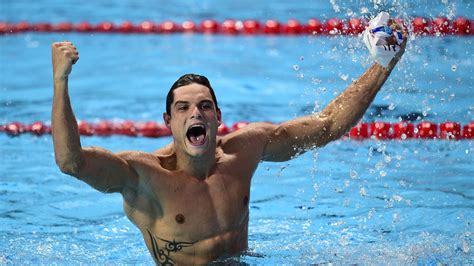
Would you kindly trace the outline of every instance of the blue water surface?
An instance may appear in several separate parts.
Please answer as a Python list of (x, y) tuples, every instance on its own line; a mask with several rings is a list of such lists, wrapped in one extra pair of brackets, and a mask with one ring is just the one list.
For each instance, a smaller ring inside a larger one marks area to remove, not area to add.
[[(361, 264), (473, 264), (474, 204), (474, 149), (471, 141), (412, 140), (408, 141), (358, 141), (340, 140), (284, 163), (262, 163), (253, 177), (250, 204), (249, 251), (238, 258), (243, 262), (251, 264), (310, 264), (314, 263)], [(275, 123), (320, 110), (372, 64), (367, 51), (358, 37), (283, 36), (158, 35), (24, 33), (0, 36), (0, 124), (12, 122), (50, 121), (52, 95), (51, 42), (65, 39), (73, 41), (81, 52), (70, 78), (70, 94), (77, 119), (90, 121), (107, 120), (161, 121), (166, 94), (170, 86), (180, 75), (190, 72), (207, 75), (215, 88), (225, 123), (229, 125), (239, 121), (270, 121)], [(123, 214), (121, 195), (99, 193), (78, 180), (60, 173), (54, 162), (51, 137), (24, 135), (14, 138), (0, 134), (0, 264), (103, 264), (153, 264), (139, 232)], [(415, 16), (470, 16), (474, 10), (470, 1), (294, 1), (88, 1), (22, 1), (0, 2), (0, 21), (56, 22), (65, 21), (78, 22), (163, 20), (240, 19), (277, 20), (362, 16), (374, 14), (383, 9), (407, 18)], [(474, 104), (473, 37), (419, 37), (411, 36), (405, 55), (364, 117), (365, 121), (398, 121), (400, 116), (415, 113), (419, 119), (439, 123), (449, 120), (466, 124), (473, 119)], [(82, 144), (103, 147), (112, 151), (131, 150), (153, 151), (170, 142), (171, 138), (150, 139), (115, 136), (111, 137), (82, 137)]]

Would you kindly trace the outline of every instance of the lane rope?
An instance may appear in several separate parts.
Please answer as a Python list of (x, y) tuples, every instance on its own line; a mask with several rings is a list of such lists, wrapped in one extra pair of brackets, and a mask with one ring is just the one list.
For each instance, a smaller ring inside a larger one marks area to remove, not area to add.
[[(262, 34), (275, 35), (356, 35), (361, 34), (368, 24), (368, 20), (361, 18), (352, 18), (345, 20), (333, 18), (324, 21), (313, 18), (304, 23), (292, 18), (286, 22), (282, 22), (275, 20), (260, 21), (256, 20), (235, 20), (229, 19), (221, 22), (211, 19), (207, 19), (200, 22), (186, 21), (178, 23), (169, 20), (159, 23), (147, 20), (140, 23), (134, 23), (127, 21), (117, 24), (110, 22), (104, 22), (93, 24), (86, 21), (78, 23), (67, 22), (53, 23), (32, 23), (25, 21), (14, 23), (0, 21), (0, 35), (5, 35), (29, 32), (39, 32), (48, 33), (55, 32), (66, 33), (70, 32), (87, 33), (122, 33), (159, 34), (182, 33), (193, 33), (239, 35), (258, 35)], [(444, 17), (428, 18), (416, 17), (407, 22), (400, 19), (395, 19), (400, 23), (409, 27), (414, 34), (422, 36), (443, 36), (454, 35), (458, 36), (474, 34), (474, 20), (463, 17), (458, 17), (451, 19)]]
[[(416, 124), (402, 121), (397, 123), (379, 122), (362, 122), (353, 127), (344, 137), (355, 140), (374, 139), (390, 140), (427, 139), (456, 140), (470, 140), (474, 138), (474, 120), (464, 125), (457, 122), (444, 122), (439, 124), (427, 121), (423, 121)], [(139, 122), (129, 121), (114, 121), (102, 120), (95, 123), (90, 123), (86, 121), (79, 121), (78, 126), (80, 134), (84, 136), (100, 136), (105, 137), (115, 135), (119, 135), (133, 137), (145, 137), (154, 138), (171, 136), (171, 132), (165, 125), (152, 121)], [(49, 124), (38, 121), (30, 124), (23, 124), (19, 122), (12, 122), (4, 125), (0, 125), (0, 131), (12, 137), (27, 133), (39, 136), (46, 134), (51, 134), (51, 128)], [(226, 135), (242, 128), (249, 124), (248, 122), (237, 122), (230, 126), (223, 124), (218, 128), (218, 135)]]

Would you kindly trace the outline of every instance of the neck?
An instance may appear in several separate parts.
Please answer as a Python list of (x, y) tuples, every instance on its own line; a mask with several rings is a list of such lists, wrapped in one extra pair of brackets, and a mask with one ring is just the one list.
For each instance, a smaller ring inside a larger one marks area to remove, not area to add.
[(176, 165), (176, 169), (185, 173), (198, 179), (203, 180), (210, 176), (216, 161), (216, 151), (215, 146), (209, 148), (208, 152), (198, 157), (192, 156), (183, 151), (176, 150), (176, 158), (177, 160)]

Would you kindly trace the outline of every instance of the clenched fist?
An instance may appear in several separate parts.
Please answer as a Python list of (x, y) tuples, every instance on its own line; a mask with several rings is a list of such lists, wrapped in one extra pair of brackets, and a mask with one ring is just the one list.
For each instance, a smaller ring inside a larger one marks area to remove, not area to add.
[(72, 43), (68, 41), (62, 42), (56, 42), (52, 44), (52, 55), (53, 71), (54, 79), (63, 79), (67, 78), (70, 73), (72, 68), (72, 64), (75, 64), (79, 58), (79, 54), (76, 48)]

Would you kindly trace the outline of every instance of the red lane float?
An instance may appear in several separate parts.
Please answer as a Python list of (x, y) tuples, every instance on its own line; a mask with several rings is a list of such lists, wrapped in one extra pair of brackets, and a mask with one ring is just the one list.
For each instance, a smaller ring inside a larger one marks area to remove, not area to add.
[(221, 28), (223, 33), (233, 35), (239, 33), (242, 29), (242, 23), (234, 20), (225, 20), (222, 24)]
[[(322, 22), (317, 19), (313, 18), (304, 23), (294, 19), (290, 19), (285, 23), (272, 19), (261, 22), (254, 20), (246, 20), (242, 21), (229, 19), (222, 22), (210, 19), (204, 20), (198, 23), (190, 21), (185, 21), (180, 24), (170, 21), (165, 21), (161, 23), (157, 23), (148, 20), (134, 24), (133, 22), (127, 21), (117, 24), (110, 22), (103, 22), (93, 25), (88, 22), (82, 22), (75, 24), (70, 22), (50, 23), (31, 23), (26, 21), (22, 21), (15, 23), (4, 22), (0, 21), (0, 34), (9, 34), (29, 32), (78, 32), (82, 33), (86, 32), (107, 33), (152, 33), (156, 34), (185, 32), (189, 33), (222, 34), (237, 35), (242, 33), (248, 35), (265, 34), (269, 34), (273, 35), (277, 34), (292, 35), (307, 34), (314, 35), (354, 35), (361, 34), (367, 25), (367, 20), (359, 18), (351, 18), (346, 20), (342, 20), (337, 18), (331, 18)], [(416, 17), (406, 23), (402, 20), (397, 18), (396, 21), (405, 25), (410, 25), (410, 30), (415, 34), (423, 36), (432, 35), (436, 36), (453, 35), (471, 35), (474, 31), (473, 29), (474, 21), (464, 17), (458, 17), (450, 20), (445, 17), (428, 18), (420, 17)]]
[(340, 35), (344, 33), (343, 29), (344, 27), (344, 23), (343, 21), (336, 18), (332, 18), (332, 19), (327, 20), (324, 25), (325, 29), (325, 32), (331, 35)]
[(368, 25), (368, 21), (357, 18), (351, 18), (348, 22), (347, 26), (345, 29), (345, 33), (351, 35), (356, 35), (361, 34)]
[(415, 136), (415, 127), (413, 123), (404, 122), (400, 122), (392, 125), (393, 127), (393, 133), (392, 137), (395, 139), (401, 139), (414, 138)]
[(365, 123), (359, 123), (359, 124), (352, 128), (351, 129), (349, 132), (349, 136), (351, 139), (360, 140), (369, 138), (369, 124)]
[[(427, 121), (423, 121), (416, 124), (404, 121), (392, 124), (387, 122), (378, 121), (369, 123), (362, 122), (351, 128), (344, 137), (355, 140), (374, 139), (385, 140), (432, 139), (453, 140), (474, 139), (474, 120), (465, 125), (455, 122), (448, 121), (439, 124)], [(128, 121), (116, 122), (104, 120), (94, 123), (90, 123), (86, 121), (80, 121), (78, 124), (79, 133), (84, 136), (107, 136), (118, 135), (134, 137), (143, 137), (156, 138), (160, 137), (171, 136), (171, 131), (164, 125), (153, 121), (139, 122)], [(28, 125), (16, 121), (4, 125), (0, 125), (0, 132), (3, 132), (10, 136), (17, 136), (24, 133), (30, 133), (36, 135), (51, 134), (51, 130), (50, 126), (42, 122), (38, 121)], [(218, 135), (225, 135), (241, 129), (249, 124), (248, 122), (237, 122), (230, 126), (222, 124), (218, 127)]]
[(214, 34), (219, 32), (220, 30), (220, 26), (218, 22), (214, 20), (205, 20), (201, 22), (200, 27), (200, 32), (207, 34)]
[(323, 23), (316, 19), (309, 19), (307, 25), (305, 25), (306, 29), (306, 33), (309, 34), (314, 35), (318, 35), (322, 33), (323, 31)]
[(444, 35), (449, 33), (450, 32), (451, 22), (445, 17), (437, 17), (432, 23), (432, 29), (434, 34)]
[(289, 19), (291, 20), (288, 20), (287, 24), (283, 26), (283, 29), (284, 33), (289, 34), (300, 34), (304, 32), (304, 27), (299, 21), (294, 19)]
[(265, 34), (279, 34), (280, 32), (280, 26), (281, 28), (280, 22), (279, 22), (276, 20), (267, 20), (264, 25), (263, 32)]
[(390, 133), (391, 128), (391, 124), (386, 122), (374, 122), (370, 124), (371, 133), (371, 137), (372, 136), (378, 139), (388, 139), (392, 138), (391, 131)]

